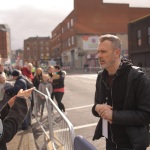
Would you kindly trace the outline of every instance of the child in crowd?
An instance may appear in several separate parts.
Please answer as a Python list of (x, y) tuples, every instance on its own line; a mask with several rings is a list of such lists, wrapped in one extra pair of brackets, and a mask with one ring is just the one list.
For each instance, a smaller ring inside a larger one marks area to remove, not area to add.
[[(52, 85), (50, 81), (50, 78), (48, 74), (42, 74), (42, 81), (39, 85), (38, 90), (47, 95), (46, 88), (48, 89), (51, 94), (52, 94), (53, 89)], [(40, 94), (39, 95), (39, 100), (38, 105), (39, 109), (37, 109), (42, 111), (40, 111), (41, 119), (42, 119), (44, 108), (44, 107), (46, 100), (44, 96)]]

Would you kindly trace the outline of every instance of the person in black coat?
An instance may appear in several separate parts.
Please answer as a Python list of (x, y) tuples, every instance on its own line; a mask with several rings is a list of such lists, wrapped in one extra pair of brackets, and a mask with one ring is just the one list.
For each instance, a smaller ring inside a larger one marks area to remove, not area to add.
[(93, 140), (99, 139), (104, 136), (106, 140), (106, 150), (124, 150), (122, 149), (131, 150), (145, 150), (149, 145), (149, 137), (148, 124), (150, 124), (150, 81), (148, 77), (144, 73), (141, 69), (135, 66), (128, 60), (120, 57), (121, 51), (122, 43), (118, 36), (107, 34), (101, 36), (99, 40), (98, 51), (98, 59), (102, 70), (98, 74), (96, 83), (96, 87), (94, 105), (92, 108), (93, 115), (100, 118), (96, 128)]
[(34, 88), (23, 91), (22, 89), (13, 97), (5, 104), (0, 112), (0, 150), (7, 150), (6, 143), (10, 142), (17, 132), (22, 123), (26, 116), (27, 115), (30, 104), (30, 100), (28, 99), (33, 89)]
[(39, 84), (40, 84), (42, 80), (42, 76), (43, 72), (42, 68), (37, 68), (36, 71), (35, 75), (33, 79), (33, 83), (34, 87), (36, 87), (37, 90), (39, 86)]
[(65, 107), (63, 103), (62, 104), (62, 100), (64, 93), (64, 82), (65, 76), (64, 71), (63, 73), (59, 65), (55, 65), (54, 68), (54, 72), (52, 77), (53, 81), (53, 94), (57, 102), (59, 109), (63, 112), (65, 112)]

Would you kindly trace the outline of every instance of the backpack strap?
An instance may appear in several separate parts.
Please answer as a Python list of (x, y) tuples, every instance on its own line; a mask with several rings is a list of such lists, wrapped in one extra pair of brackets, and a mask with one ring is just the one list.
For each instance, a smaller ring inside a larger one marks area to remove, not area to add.
[(140, 76), (138, 75), (143, 74), (143, 72), (141, 68), (136, 66), (132, 66), (132, 68), (130, 70), (128, 75), (127, 88), (125, 100), (126, 101), (128, 94), (130, 90), (131, 83), (133, 79), (137, 78), (137, 76)]

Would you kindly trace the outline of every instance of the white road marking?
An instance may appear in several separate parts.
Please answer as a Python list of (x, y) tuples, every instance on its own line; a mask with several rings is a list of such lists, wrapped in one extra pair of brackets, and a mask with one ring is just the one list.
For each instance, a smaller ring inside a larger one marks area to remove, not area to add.
[(97, 78), (97, 74), (83, 74), (79, 75), (70, 75), (67, 77), (71, 77), (75, 79), (77, 79), (74, 77), (85, 78), (92, 79), (96, 79)]
[(91, 105), (87, 105), (78, 107), (68, 108), (66, 109), (67, 111), (72, 110), (85, 108), (90, 107), (91, 107), (95, 104), (89, 104)]
[(90, 127), (95, 126), (98, 124), (96, 123), (91, 123), (93, 124), (89, 124), (78, 126), (72, 128), (76, 129), (74, 130), (79, 129)]

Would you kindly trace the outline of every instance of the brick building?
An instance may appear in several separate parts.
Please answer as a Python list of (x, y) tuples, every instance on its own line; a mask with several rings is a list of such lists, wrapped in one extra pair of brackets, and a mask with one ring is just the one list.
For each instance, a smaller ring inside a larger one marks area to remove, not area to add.
[(9, 57), (10, 53), (10, 30), (8, 26), (9, 25), (4, 24), (0, 24), (0, 60), (1, 62), (0, 63), (4, 63)]
[(128, 22), (129, 22), (145, 15), (150, 14), (150, 8), (135, 8), (129, 7), (129, 4), (123, 4), (103, 3), (103, 0), (74, 0), (74, 8), (72, 12), (52, 31), (52, 37), (51, 41), (52, 47), (52, 53), (51, 57), (56, 60), (58, 64), (62, 64), (64, 66), (70, 66), (74, 68), (77, 67), (83, 67), (85, 63), (92, 67), (98, 66), (97, 59), (97, 44), (99, 35), (109, 33), (118, 35), (123, 41), (123, 54), (126, 54), (128, 50)]
[(50, 50), (51, 48), (50, 39), (51, 41), (50, 37), (40, 37), (36, 36), (38, 37), (31, 37), (25, 40), (24, 41), (24, 59), (23, 57), (24, 63), (29, 62), (33, 63), (33, 65), (38, 66), (40, 65), (38, 64), (44, 64), (42, 65), (48, 64), (49, 59), (51, 56)]
[(150, 15), (146, 16), (145, 16), (129, 23), (128, 28), (129, 50), (129, 57), (132, 61), (134, 65), (140, 66), (143, 67), (150, 68)]

